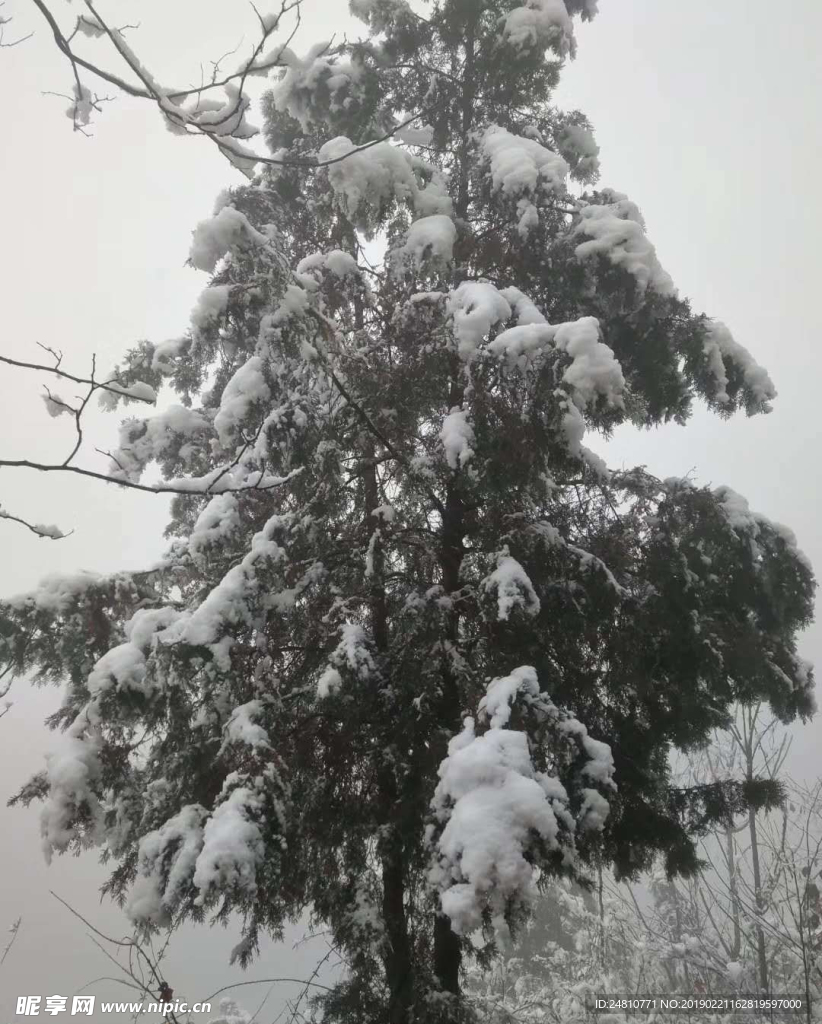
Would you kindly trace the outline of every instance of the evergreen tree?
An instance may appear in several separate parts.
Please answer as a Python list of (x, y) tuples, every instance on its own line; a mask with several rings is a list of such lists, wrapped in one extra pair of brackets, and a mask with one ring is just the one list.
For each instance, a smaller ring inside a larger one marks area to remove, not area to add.
[(10, 671), (69, 686), (52, 725), (63, 729), (61, 745), (17, 799), (42, 799), (45, 853), (97, 846), (114, 866), (107, 888), (141, 928), (241, 915), (240, 964), (251, 960), (261, 931), (275, 935), (307, 910), (329, 927), (350, 966), (349, 975), (321, 1002), (325, 1020), (398, 1024), (471, 1019), (459, 986), (463, 958), (491, 959), (499, 935), (521, 922), (534, 879), (585, 879), (588, 865), (610, 863), (620, 876), (635, 875), (660, 855), (672, 875), (697, 868), (693, 835), (755, 794), (727, 785), (675, 791), (669, 776), (669, 751), (701, 745), (737, 702), (766, 701), (784, 722), (813, 711), (811, 670), (796, 655), (795, 635), (810, 618), (813, 576), (789, 531), (753, 513), (739, 495), (634, 471), (613, 473), (582, 443), (585, 432), (686, 420), (697, 397), (721, 415), (766, 412), (775, 392), (767, 375), (722, 325), (690, 310), (659, 263), (635, 204), (615, 192), (594, 189), (597, 149), (588, 121), (550, 105), (562, 62), (574, 53), (573, 19), (594, 17), (596, 0), (437, 0), (418, 13), (404, 0), (351, 0), (370, 32), (365, 41), (280, 55), (286, 64), (266, 100), (266, 138), (277, 163), (221, 198), (214, 215), (195, 230), (190, 262), (212, 275), (183, 338), (129, 351), (118, 379), (176, 392), (181, 403), (123, 423), (111, 476), (136, 481), (154, 463), (166, 478), (197, 481), (174, 500), (167, 555), (145, 573), (54, 578), (0, 608), (0, 649)]

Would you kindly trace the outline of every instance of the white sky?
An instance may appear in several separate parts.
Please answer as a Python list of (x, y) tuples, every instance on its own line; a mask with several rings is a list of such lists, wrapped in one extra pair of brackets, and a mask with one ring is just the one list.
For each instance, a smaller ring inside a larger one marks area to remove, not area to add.
[[(821, 419), (817, 411), (822, 314), (816, 291), (822, 223), (820, 192), (822, 70), (815, 51), (822, 36), (822, 7), (817, 0), (795, 0), (780, 10), (769, 0), (601, 0), (602, 15), (579, 31), (579, 58), (566, 72), (558, 102), (583, 109), (593, 120), (602, 150), (603, 181), (639, 202), (663, 264), (696, 308), (722, 319), (770, 372), (781, 394), (771, 416), (725, 422), (700, 411), (687, 428), (619, 432), (606, 451), (611, 465), (644, 463), (661, 477), (696, 472), (697, 481), (727, 484), (747, 496), (753, 508), (794, 528), (811, 561), (822, 566), (822, 534), (818, 525)], [(17, 48), (1, 50), (3, 243), (0, 252), (3, 354), (40, 362), (39, 342), (64, 350), (66, 368), (84, 375), (94, 352), (105, 371), (134, 340), (171, 338), (184, 331), (191, 305), (207, 279), (185, 266), (191, 229), (210, 212), (217, 192), (243, 180), (205, 140), (172, 137), (149, 106), (120, 98), (99, 116), (91, 139), (72, 134), (63, 99), (41, 95), (42, 90), (69, 91), (70, 78), (32, 4), (11, 0), (4, 9), (21, 34), (36, 28), (36, 37)], [(102, 928), (124, 935), (128, 925), (116, 907), (98, 905), (95, 890), (102, 876), (92, 857), (58, 860), (47, 870), (39, 851), (37, 812), (0, 808), (0, 924), (24, 916), (19, 942), (0, 972), (0, 1016), (11, 1019), (16, 994), (71, 994), (87, 981), (114, 971), (85, 936), (85, 929), (47, 895), (52, 887)], [(67, 541), (39, 540), (14, 524), (0, 522), (0, 595), (31, 588), (46, 572), (141, 567), (161, 550), (166, 499), (110, 489), (101, 484), (5, 469), (0, 478), (0, 503), (16, 514), (76, 531)], [(141, 22), (130, 43), (162, 82), (185, 85), (199, 79), (199, 64), (255, 37), (255, 16), (241, 0), (100, 0), (112, 23)], [(64, 419), (51, 420), (38, 396), (44, 375), (0, 368), (0, 449), (5, 457), (56, 459), (71, 446)], [(14, 689), (15, 707), (0, 723), (0, 797), (3, 803), (41, 763), (53, 740), (40, 722), (60, 698), (55, 691), (33, 691), (20, 681)], [(241, 976), (225, 964), (235, 933), (186, 930), (172, 945), (167, 976), (179, 994), (193, 1000)], [(295, 50), (351, 26), (343, 0), (304, 0), (303, 29)], [(307, 974), (316, 959), (310, 951), (292, 952), (290, 944), (270, 948), (248, 977)], [(822, 773), (819, 723), (795, 730), (793, 771), (808, 777)], [(94, 442), (107, 449), (115, 436), (116, 420), (94, 415)], [(803, 655), (820, 662), (822, 633), (815, 625), (802, 640)], [(270, 1024), (282, 1002), (275, 991), (259, 1019)], [(265, 991), (241, 989), (243, 1002), (253, 1012)], [(86, 465), (105, 463), (89, 449)]]

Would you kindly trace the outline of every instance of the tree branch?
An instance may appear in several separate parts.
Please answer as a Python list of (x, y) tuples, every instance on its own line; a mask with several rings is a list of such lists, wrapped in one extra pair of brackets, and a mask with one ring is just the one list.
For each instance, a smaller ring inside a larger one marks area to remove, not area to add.
[(287, 483), (297, 475), (301, 470), (293, 471), (284, 477), (266, 479), (264, 470), (255, 470), (259, 475), (259, 482), (215, 489), (214, 483), (225, 475), (226, 469), (220, 469), (213, 480), (202, 479), (189, 481), (191, 484), (200, 483), (204, 486), (184, 486), (176, 483), (149, 485), (114, 477), (98, 472), (63, 463), (39, 463), (29, 460), (8, 460), (0, 459), (0, 467), (33, 469), (42, 472), (65, 472), (72, 473), (126, 488), (154, 494), (175, 494), (197, 496), (211, 496), (224, 493), (238, 493), (248, 491), (268, 491)]
[(153, 405), (152, 399), (124, 394), (123, 385), (113, 386), (118, 384), (115, 378), (105, 382), (97, 382), (92, 378), (82, 378), (60, 369), (60, 361), (63, 357), (44, 346), (40, 346), (53, 353), (58, 361), (55, 366), (27, 362), (0, 355), (0, 362), (15, 367), (50, 373), (75, 383), (93, 387), (97, 390), (107, 391), (121, 398)]
[(70, 536), (73, 531), (67, 534), (63, 532), (53, 525), (33, 524), (22, 518), (12, 514), (0, 507), (0, 519), (4, 519), (15, 522), (22, 525), (41, 538), (47, 538), (53, 540), (58, 540)]
[[(116, 86), (132, 97), (150, 100), (158, 105), (164, 117), (186, 134), (206, 136), (229, 160), (312, 170), (334, 165), (392, 138), (405, 127), (437, 110), (451, 100), (447, 98), (413, 115), (375, 139), (353, 148), (346, 154), (326, 160), (276, 158), (238, 148), (236, 144), (239, 140), (233, 131), (225, 131), (224, 126), (241, 113), (248, 101), (242, 92), (250, 73), (281, 66), (280, 57), (294, 37), (300, 22), (300, 0), (282, 0), (280, 11), (270, 24), (254, 9), (262, 28), (262, 35), (251, 56), (237, 71), (218, 80), (212, 76), (212, 82), (185, 90), (164, 90), (138, 60), (123, 39), (120, 31), (109, 27), (98, 13), (92, 0), (85, 0), (85, 5), (133, 74), (140, 80), (141, 87), (135, 86), (124, 79), (77, 55), (44, 0), (32, 0), (49, 24), (58, 48), (70, 61), (75, 80), (76, 104), (84, 96), (94, 106), (100, 99), (86, 94), (79, 77), (79, 67)], [(196, 111), (187, 112), (177, 104), (186, 99), (235, 82), (239, 83), (236, 101), (216, 120), (200, 124)], [(298, 23), (274, 60), (258, 67), (255, 63), (266, 41), (279, 26), (282, 18), (296, 9)]]

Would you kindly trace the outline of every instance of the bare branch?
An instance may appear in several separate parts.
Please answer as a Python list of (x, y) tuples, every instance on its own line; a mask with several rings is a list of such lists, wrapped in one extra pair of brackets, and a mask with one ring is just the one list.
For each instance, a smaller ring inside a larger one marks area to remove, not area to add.
[[(152, 990), (146, 983), (144, 978), (136, 974), (133, 968), (131, 958), (132, 953), (136, 954), (139, 961), (144, 962), (160, 993), (168, 987), (159, 970), (159, 965), (135, 938), (119, 939), (106, 935), (85, 918), (66, 901), (50, 889), (50, 894), (102, 941), (123, 949), (127, 949), (129, 953), (129, 967), (127, 967), (109, 953), (93, 935), (89, 935), (92, 941), (116, 967), (130, 978), (133, 983), (130, 987), (136, 988), (146, 995), (153, 995)], [(171, 1012), (165, 1015), (165, 1019), (173, 1024), (177, 1024), (176, 1014)]]
[(45, 346), (41, 346), (54, 355), (58, 363), (52, 367), (46, 365), (32, 363), (16, 360), (6, 356), (0, 355), (0, 362), (11, 366), (39, 371), (53, 374), (77, 384), (92, 386), (97, 390), (102, 390), (110, 392), (118, 397), (153, 405), (155, 403), (150, 399), (134, 395), (124, 394), (124, 388), (114, 379), (104, 382), (98, 382), (91, 378), (83, 378), (69, 373), (60, 369), (60, 363), (62, 359), (62, 354), (58, 355)]
[(267, 978), (250, 981), (238, 982), (224, 986), (209, 995), (203, 1002), (210, 1002), (217, 996), (227, 991), (240, 987), (263, 984), (292, 983), (318, 988), (327, 991), (333, 991), (330, 987), (304, 979), (288, 977), (277, 977), (275, 978)]
[[(16, 46), (29, 39), (33, 36), (33, 31), (24, 36), (16, 39), (10, 42), (5, 42), (4, 35), (5, 26), (11, 23), (13, 18), (0, 16), (0, 48), (11, 48)], [(6, 5), (4, 0), (0, 4), (0, 8)]]
[[(11, 936), (0, 957), (0, 966), (2, 966), (17, 938), (19, 933), (22, 917), (18, 917), (16, 921), (11, 926), (9, 930)], [(7, 711), (11, 705), (7, 705), (5, 710), (0, 713), (1, 718)]]

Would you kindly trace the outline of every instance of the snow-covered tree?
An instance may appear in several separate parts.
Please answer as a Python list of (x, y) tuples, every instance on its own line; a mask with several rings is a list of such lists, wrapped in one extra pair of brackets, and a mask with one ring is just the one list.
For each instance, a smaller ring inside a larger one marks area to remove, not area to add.
[[(264, 114), (270, 157), (247, 186), (229, 192), (193, 234), (192, 266), (213, 275), (182, 338), (132, 348), (102, 394), (109, 406), (166, 388), (179, 402), (122, 422), (109, 476), (134, 485), (154, 463), (175, 489), (167, 555), (142, 574), (60, 576), (0, 606), (0, 652), (13, 672), (69, 685), (53, 724), (63, 731), (45, 771), (22, 788), (21, 800), (41, 799), (45, 855), (96, 846), (114, 866), (107, 888), (140, 928), (239, 915), (245, 924), (236, 959), (249, 962), (261, 932), (275, 934), (307, 910), (330, 928), (350, 970), (322, 1002), (323, 1020), (404, 1024), (471, 1019), (459, 982), (464, 958), (493, 956), (497, 939), (522, 921), (535, 877), (583, 877), (591, 864), (613, 864), (618, 876), (635, 875), (660, 854), (671, 874), (696, 869), (694, 835), (746, 802), (753, 790), (731, 782), (677, 790), (669, 775), (669, 751), (701, 744), (736, 702), (766, 701), (783, 721), (813, 711), (811, 668), (797, 656), (795, 634), (810, 617), (814, 578), (790, 531), (755, 514), (738, 494), (636, 471), (612, 473), (584, 443), (586, 433), (686, 420), (696, 398), (721, 414), (767, 412), (774, 385), (726, 327), (692, 311), (660, 264), (636, 204), (610, 189), (595, 190), (597, 146), (584, 115), (557, 111), (550, 99), (563, 61), (575, 53), (574, 19), (594, 17), (596, 0), (441, 0), (418, 7), (401, 0), (351, 0), (370, 32), (364, 41), (297, 54), (281, 48)], [(173, 127), (193, 119), (157, 85), (155, 98)], [(223, 106), (197, 124), (236, 128)]]

